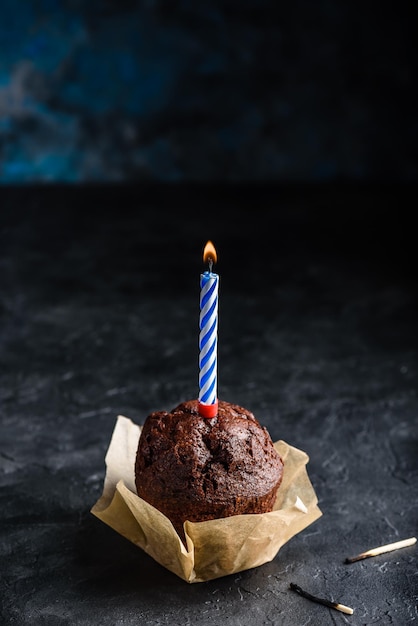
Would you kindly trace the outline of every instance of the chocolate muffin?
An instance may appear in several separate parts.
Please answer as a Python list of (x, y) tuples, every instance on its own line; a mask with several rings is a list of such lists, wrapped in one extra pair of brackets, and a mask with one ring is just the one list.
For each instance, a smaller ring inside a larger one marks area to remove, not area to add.
[(272, 510), (283, 475), (283, 463), (266, 428), (261, 425), (251, 412), (237, 405), (219, 401), (218, 413), (216, 417), (209, 419), (200, 416), (196, 399), (181, 404), (170, 412), (154, 412), (146, 418), (138, 444), (135, 468), (137, 494), (169, 518), (180, 536), (184, 540), (183, 523), (187, 520), (194, 522), (245, 514), (264, 513)]

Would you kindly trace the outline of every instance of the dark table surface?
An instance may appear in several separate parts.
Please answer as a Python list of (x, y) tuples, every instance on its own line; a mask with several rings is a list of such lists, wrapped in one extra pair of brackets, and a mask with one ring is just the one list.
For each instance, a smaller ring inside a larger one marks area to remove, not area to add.
[[(416, 247), (410, 199), (417, 189), (397, 186), (174, 186), (0, 188), (1, 421), (0, 426), (0, 624), (33, 625), (248, 625), (407, 624), (417, 622), (418, 552), (415, 546), (346, 565), (345, 558), (373, 547), (417, 535), (418, 493), (418, 341)], [(273, 440), (281, 439), (309, 453), (308, 470), (323, 516), (284, 545), (272, 561), (256, 568), (205, 583), (187, 584), (89, 513), (102, 491), (105, 469), (104, 458), (118, 413), (142, 423), (150, 411), (170, 408), (197, 395), (198, 287), (203, 245), (211, 238), (220, 254), (217, 270), (221, 277), (219, 313), (219, 398), (246, 406), (268, 428)], [(355, 609), (351, 616), (311, 602), (288, 589), (291, 582), (318, 596), (336, 600)]]

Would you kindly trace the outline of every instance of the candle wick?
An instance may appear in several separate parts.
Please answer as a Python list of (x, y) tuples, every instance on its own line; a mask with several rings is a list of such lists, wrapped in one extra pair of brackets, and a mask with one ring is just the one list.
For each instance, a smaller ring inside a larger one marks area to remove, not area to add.
[(208, 262), (209, 268), (209, 272), (212, 273), (213, 261), (214, 260), (210, 257), (209, 256)]

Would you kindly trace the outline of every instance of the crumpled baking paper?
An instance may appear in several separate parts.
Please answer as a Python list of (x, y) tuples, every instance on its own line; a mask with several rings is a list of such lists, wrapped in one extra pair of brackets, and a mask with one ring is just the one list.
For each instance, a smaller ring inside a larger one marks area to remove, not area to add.
[(278, 492), (273, 511), (267, 513), (240, 515), (195, 523), (186, 521), (184, 525), (187, 547), (183, 543), (168, 518), (137, 495), (134, 474), (136, 454), (141, 428), (126, 417), (119, 415), (117, 419), (105, 460), (106, 472), (102, 496), (91, 509), (91, 513), (146, 552), (160, 564), (189, 583), (202, 582), (256, 567), (272, 560), (287, 541), (323, 515), (317, 504), (317, 498), (305, 468), (309, 458), (307, 454), (281, 440), (274, 444), (284, 463), (283, 480)]

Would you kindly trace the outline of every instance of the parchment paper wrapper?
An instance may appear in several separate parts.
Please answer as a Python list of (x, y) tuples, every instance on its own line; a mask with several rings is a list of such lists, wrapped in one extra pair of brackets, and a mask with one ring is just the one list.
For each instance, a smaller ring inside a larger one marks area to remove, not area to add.
[(125, 416), (118, 416), (105, 459), (107, 468), (102, 495), (91, 510), (93, 514), (147, 553), (160, 564), (189, 583), (206, 581), (255, 567), (272, 560), (287, 541), (323, 515), (317, 505), (317, 498), (305, 468), (309, 459), (306, 453), (279, 440), (274, 445), (284, 461), (284, 473), (273, 511), (268, 513), (241, 515), (195, 523), (186, 521), (184, 527), (187, 543), (186, 548), (168, 518), (136, 494), (134, 469), (136, 454), (141, 428)]

